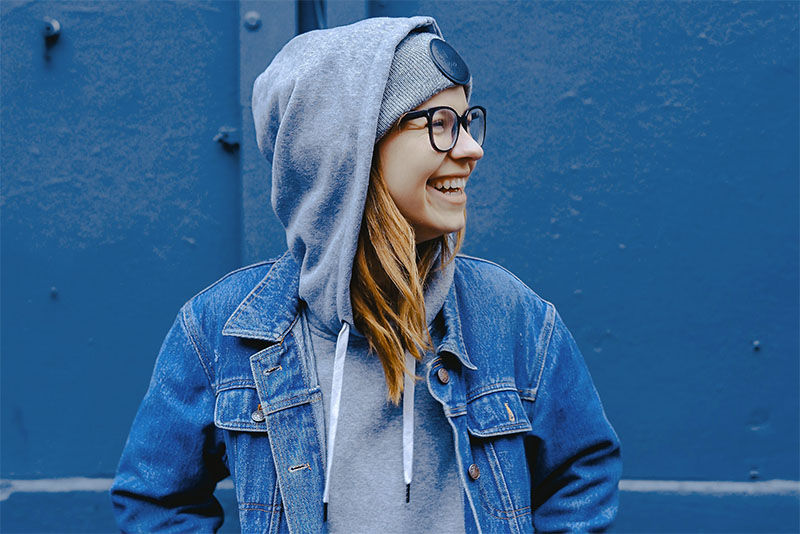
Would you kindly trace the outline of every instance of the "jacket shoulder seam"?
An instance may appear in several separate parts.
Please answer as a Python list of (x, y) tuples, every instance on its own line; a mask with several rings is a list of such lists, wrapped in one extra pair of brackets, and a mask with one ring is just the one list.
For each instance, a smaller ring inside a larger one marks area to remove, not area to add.
[(493, 266), (503, 271), (510, 276), (520, 284), (528, 291), (546, 304), (552, 305), (550, 302), (543, 298), (531, 288), (515, 274), (503, 266), (490, 260), (459, 253), (456, 258), (485, 264)]
[(196, 356), (200, 364), (203, 369), (210, 387), (213, 391), (213, 385), (214, 381), (210, 363), (206, 361), (200, 348), (201, 336), (198, 329), (194, 328), (193, 314), (188, 303), (181, 309), (181, 324), (194, 350)]
[(486, 259), (459, 253), (456, 257), (466, 261), (481, 263), (492, 266), (501, 270), (506, 273), (519, 283), (526, 290), (545, 305), (545, 318), (541, 329), (538, 338), (535, 355), (535, 362), (531, 378), (532, 382), (531, 386), (534, 400), (538, 395), (546, 365), (555, 322), (555, 306), (549, 301), (540, 296), (516, 275), (501, 265)]
[(547, 306), (545, 320), (540, 333), (540, 342), (537, 347), (537, 361), (536, 365), (538, 372), (533, 386), (536, 397), (537, 396), (543, 377), (546, 366), (555, 323), (555, 316), (556, 314), (555, 307), (552, 303), (545, 301)]

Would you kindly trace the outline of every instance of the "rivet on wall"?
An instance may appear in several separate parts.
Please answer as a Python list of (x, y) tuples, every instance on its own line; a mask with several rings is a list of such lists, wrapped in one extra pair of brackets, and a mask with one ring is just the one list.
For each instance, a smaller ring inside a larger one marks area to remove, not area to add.
[(244, 19), (244, 24), (247, 29), (251, 31), (254, 31), (260, 28), (261, 24), (261, 18), (259, 13), (255, 11), (250, 11), (245, 14)]
[(60, 35), (61, 29), (60, 23), (56, 20), (49, 17), (45, 17), (44, 20), (45, 26), (43, 32), (44, 37), (47, 49), (48, 48), (52, 47), (57, 41)]

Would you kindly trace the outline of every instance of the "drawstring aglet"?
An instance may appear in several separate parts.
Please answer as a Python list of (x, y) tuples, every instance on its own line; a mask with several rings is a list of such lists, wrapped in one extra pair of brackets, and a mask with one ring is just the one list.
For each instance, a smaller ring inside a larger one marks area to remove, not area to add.
[(323, 503), (323, 522), (327, 522), (328, 508), (328, 503)]
[(406, 503), (409, 503), (410, 501), (410, 488), (411, 484), (409, 483), (407, 484), (406, 485)]

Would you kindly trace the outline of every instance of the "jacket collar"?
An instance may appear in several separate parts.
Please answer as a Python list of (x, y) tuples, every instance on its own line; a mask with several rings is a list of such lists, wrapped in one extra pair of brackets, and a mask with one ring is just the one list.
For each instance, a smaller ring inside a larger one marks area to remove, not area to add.
[[(267, 274), (237, 307), (224, 325), (222, 335), (263, 340), (275, 343), (282, 342), (294, 323), (300, 310), (300, 302), (298, 294), (300, 266), (287, 250), (272, 266)], [(445, 325), (445, 334), (438, 348), (438, 352), (447, 351), (456, 356), (464, 366), (470, 369), (477, 369), (470, 360), (464, 344), (456, 292), (456, 275), (443, 305), (442, 311)]]

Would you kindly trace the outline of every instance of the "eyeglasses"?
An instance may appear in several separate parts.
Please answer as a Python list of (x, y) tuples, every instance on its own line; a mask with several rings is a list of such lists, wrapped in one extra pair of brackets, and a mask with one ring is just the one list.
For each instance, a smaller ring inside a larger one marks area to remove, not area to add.
[(486, 109), (480, 106), (472, 106), (461, 116), (452, 108), (445, 106), (440, 106), (422, 110), (409, 112), (401, 118), (400, 123), (426, 116), (430, 142), (435, 151), (448, 152), (456, 145), (461, 125), (478, 144), (482, 146), (485, 138), (486, 128)]

